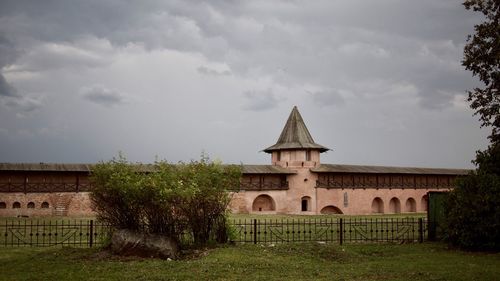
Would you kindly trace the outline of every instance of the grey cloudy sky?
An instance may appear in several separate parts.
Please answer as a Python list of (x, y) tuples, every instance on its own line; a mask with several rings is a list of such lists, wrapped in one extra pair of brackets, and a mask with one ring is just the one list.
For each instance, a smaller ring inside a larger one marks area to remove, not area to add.
[(211, 157), (232, 163), (269, 163), (269, 155), (259, 151), (275, 143), (292, 107), (298, 106), (315, 141), (334, 150), (322, 155), (323, 162), (330, 163), (446, 167), (470, 167), (475, 151), (485, 147), (488, 130), (480, 128), (465, 99), (465, 91), (479, 84), (460, 64), (466, 37), (482, 18), (462, 8), (461, 1), (446, 0), (404, 1), (391, 0), (367, 1), (201, 1), (15, 1), (0, 0), (0, 162), (93, 162), (110, 159), (122, 150), (131, 161), (153, 162), (156, 156), (173, 162), (197, 158), (205, 150)]

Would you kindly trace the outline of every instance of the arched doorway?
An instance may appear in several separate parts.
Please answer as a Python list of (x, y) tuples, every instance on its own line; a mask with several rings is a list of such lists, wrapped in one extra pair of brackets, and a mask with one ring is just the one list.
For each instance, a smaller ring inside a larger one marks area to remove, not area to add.
[(343, 214), (343, 213), (338, 207), (331, 205), (330, 205), (323, 207), (320, 212), (322, 213), (320, 214)]
[(381, 198), (377, 197), (373, 199), (372, 204), (372, 213), (384, 213), (384, 204)]
[(414, 198), (411, 197), (407, 199), (405, 206), (405, 212), (416, 212), (416, 202)]
[(310, 211), (311, 209), (311, 197), (307, 196), (305, 196), (301, 198), (301, 211)]
[(389, 205), (389, 212), (392, 213), (401, 213), (401, 207), (400, 200), (398, 198), (394, 197), (390, 200)]
[(274, 211), (275, 209), (275, 205), (274, 201), (271, 196), (264, 194), (256, 197), (252, 205), (252, 210), (257, 212), (264, 211)]

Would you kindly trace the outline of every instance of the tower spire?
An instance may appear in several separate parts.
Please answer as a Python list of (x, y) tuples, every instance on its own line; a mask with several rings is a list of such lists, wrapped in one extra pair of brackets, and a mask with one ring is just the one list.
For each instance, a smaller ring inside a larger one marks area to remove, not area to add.
[(298, 110), (297, 106), (294, 106), (276, 144), (265, 149), (263, 151), (267, 153), (272, 153), (272, 151), (295, 149), (315, 149), (324, 152), (330, 150), (330, 149), (323, 146), (315, 143), (304, 122)]

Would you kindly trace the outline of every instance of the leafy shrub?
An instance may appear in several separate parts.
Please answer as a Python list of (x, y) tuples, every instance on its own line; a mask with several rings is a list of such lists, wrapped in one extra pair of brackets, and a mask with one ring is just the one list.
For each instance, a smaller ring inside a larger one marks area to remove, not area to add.
[(175, 165), (162, 161), (151, 165), (129, 164), (122, 155), (117, 158), (105, 163), (97, 164), (92, 170), (91, 178), (92, 186), (91, 198), (97, 210), (98, 219), (120, 228), (124, 228), (152, 233), (169, 235), (180, 241), (184, 233), (189, 233), (195, 245), (204, 245), (212, 238), (220, 242), (227, 239), (226, 211), (230, 200), (228, 190), (238, 186), (241, 173), (240, 166), (228, 165), (210, 161), (208, 157), (202, 156), (201, 161), (181, 162)]
[[(230, 199), (229, 195), (227, 191), (239, 185), (240, 173), (240, 168), (237, 166), (224, 166), (219, 163), (209, 161), (208, 157), (202, 156), (201, 161), (193, 161), (187, 164), (181, 163), (177, 165), (177, 175), (184, 191), (182, 195), (182, 203), (178, 205), (180, 212), (185, 216), (195, 244), (203, 244), (207, 243), (208, 239), (215, 236), (222, 240), (221, 233), (226, 233), (226, 212)], [(220, 235), (215, 235), (216, 231)]]
[(500, 250), (500, 176), (487, 173), (475, 172), (465, 177), (458, 179), (456, 188), (450, 192), (445, 202), (445, 232), (448, 240), (454, 245), (466, 249), (489, 250)]
[(121, 154), (118, 159), (114, 159), (106, 163), (101, 163), (92, 168), (91, 178), (92, 186), (91, 199), (97, 209), (97, 218), (102, 221), (113, 225), (119, 228), (124, 228), (136, 230), (141, 228), (142, 220), (141, 221), (142, 212), (139, 201), (141, 200), (140, 184), (140, 174), (136, 173), (133, 166), (132, 167)]

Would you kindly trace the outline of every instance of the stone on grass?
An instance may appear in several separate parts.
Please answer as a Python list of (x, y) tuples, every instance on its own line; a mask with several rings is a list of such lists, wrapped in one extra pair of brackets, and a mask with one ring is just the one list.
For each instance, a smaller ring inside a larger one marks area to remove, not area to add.
[(111, 249), (113, 253), (124, 256), (152, 257), (165, 259), (177, 257), (179, 250), (177, 242), (170, 237), (162, 235), (142, 233), (126, 229), (122, 229), (114, 232), (111, 241)]

